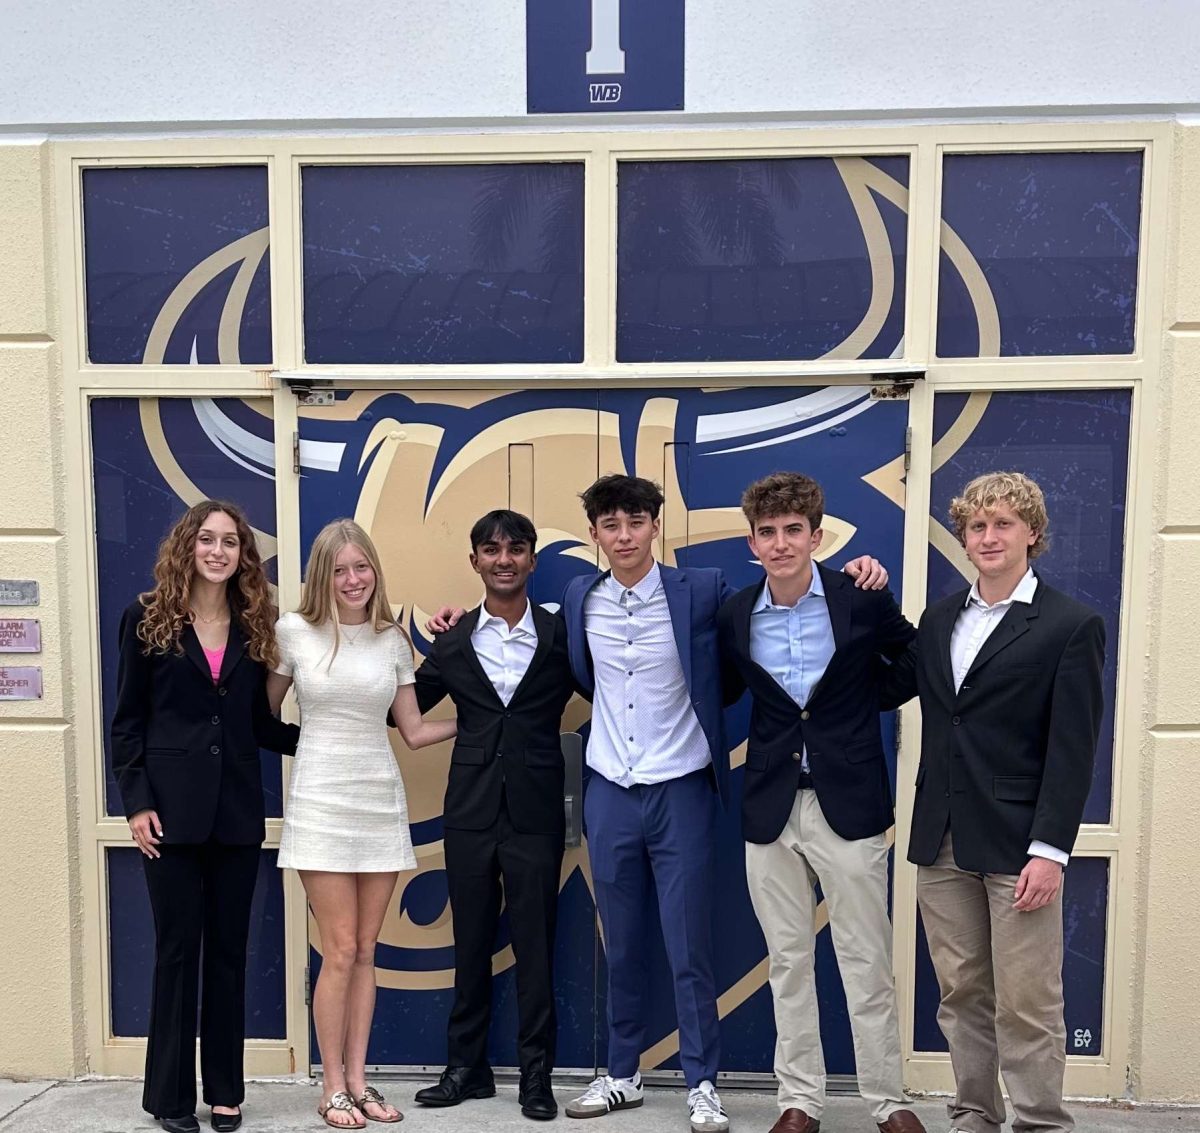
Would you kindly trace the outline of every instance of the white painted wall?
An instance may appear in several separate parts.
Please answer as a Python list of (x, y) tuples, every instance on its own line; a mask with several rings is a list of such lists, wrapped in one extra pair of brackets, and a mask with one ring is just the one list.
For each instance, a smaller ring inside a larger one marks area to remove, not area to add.
[[(62, 0), (0, 0), (0, 131), (50, 130), (73, 125), (277, 123), (281, 126), (380, 120), (400, 126), (440, 119), (525, 119), (524, 0)], [(1200, 7), (1195, 0), (726, 0), (687, 0), (686, 114), (812, 116), (1045, 111), (1062, 108), (1127, 112), (1200, 109)]]

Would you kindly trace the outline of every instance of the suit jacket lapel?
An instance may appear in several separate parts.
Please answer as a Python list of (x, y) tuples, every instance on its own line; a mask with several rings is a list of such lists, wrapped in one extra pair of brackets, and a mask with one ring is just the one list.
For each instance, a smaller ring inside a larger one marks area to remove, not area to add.
[(483, 667), (474, 648), (471, 636), (478, 623), (480, 607), (476, 607), (463, 616), (458, 623), (447, 632), (448, 643), (455, 644), (463, 656), (468, 668), (484, 688), (490, 691), (495, 700), (500, 701), (499, 695)]
[(233, 670), (242, 659), (246, 650), (246, 639), (236, 614), (231, 610), (228, 636), (220, 670), (219, 683), (225, 684)]
[(689, 694), (692, 689), (692, 667), (690, 626), (691, 616), (691, 590), (685, 575), (679, 570), (660, 564), (660, 570), (680, 660)]
[(984, 643), (964, 676), (964, 684), (981, 667), (1029, 630), (1031, 621), (1038, 616), (1040, 603), (1035, 591), (1035, 601), (1030, 604), (1013, 601), (1003, 617)]
[(551, 651), (555, 630), (555, 617), (536, 605), (530, 605), (537, 634), (537, 643), (534, 654), (525, 673), (514, 691), (510, 704), (514, 703), (521, 695), (537, 671), (544, 662)]
[[(197, 634), (190, 623), (183, 626), (180, 639), (184, 652), (209, 683), (212, 679), (211, 670)], [(232, 636), (232, 618), (231, 616), (230, 632)], [(225, 652), (228, 657), (228, 644)]]
[(820, 572), (834, 641), (834, 651), (825, 670), (810, 693), (807, 703), (812, 704), (838, 663), (838, 654), (849, 642), (852, 617), (852, 583), (843, 572), (835, 571), (814, 563), (814, 569)]
[(965, 590), (954, 596), (953, 602), (947, 604), (933, 628), (935, 640), (938, 670), (951, 693), (955, 693), (955, 688), (951, 650), (951, 642), (954, 626), (970, 591)]

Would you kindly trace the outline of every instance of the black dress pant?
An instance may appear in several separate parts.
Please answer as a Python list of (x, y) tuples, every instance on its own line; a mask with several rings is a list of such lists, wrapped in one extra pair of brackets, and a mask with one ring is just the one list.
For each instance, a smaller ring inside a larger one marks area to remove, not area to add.
[(455, 937), (455, 997), (448, 1024), (448, 1065), (478, 1068), (488, 1065), (487, 1044), (492, 1002), (492, 956), (501, 906), (501, 878), (507, 907), (516, 964), (518, 1019), (518, 1059), (522, 1070), (541, 1064), (548, 1071), (553, 1070), (556, 1036), (553, 966), (559, 880), (564, 848), (563, 835), (521, 833), (513, 828), (506, 806), (502, 803), (497, 821), (486, 830), (444, 829), (446, 871)]
[(257, 877), (260, 845), (223, 845), (211, 841), (196, 845), (161, 845), (159, 859), (143, 858), (155, 926), (156, 951), (142, 1108), (157, 1117), (179, 1117), (194, 1113), (196, 1106), (195, 1052), (198, 990), (203, 965), (202, 1002), (200, 1006), (201, 1071), (204, 1101), (210, 1105), (238, 1106), (244, 1099), (243, 1053), (246, 956), (251, 904)]

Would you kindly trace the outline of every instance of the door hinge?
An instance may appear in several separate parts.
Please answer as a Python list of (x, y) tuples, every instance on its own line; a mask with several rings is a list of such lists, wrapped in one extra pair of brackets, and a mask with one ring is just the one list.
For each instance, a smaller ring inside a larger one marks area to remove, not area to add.
[(304, 1001), (306, 1006), (311, 1006), (312, 1002), (311, 975), (311, 968), (307, 965), (304, 970)]
[(298, 431), (294, 431), (292, 437), (293, 473), (299, 474), (301, 470), (300, 455), (300, 435)]
[(905, 434), (904, 461), (903, 466), (906, 472), (910, 470), (912, 453), (913, 432), (911, 427), (906, 427)]

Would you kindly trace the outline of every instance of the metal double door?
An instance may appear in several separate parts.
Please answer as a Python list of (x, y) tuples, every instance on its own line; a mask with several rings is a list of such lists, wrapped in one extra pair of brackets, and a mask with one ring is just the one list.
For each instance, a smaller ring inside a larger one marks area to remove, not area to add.
[[(341, 391), (331, 405), (302, 407), (300, 422), (300, 512), (303, 562), (319, 529), (333, 517), (352, 516), (368, 530), (380, 551), (389, 591), (421, 653), (426, 615), (444, 603), (472, 606), (482, 594), (468, 561), (470, 526), (491, 508), (511, 507), (531, 515), (539, 531), (539, 557), (530, 592), (535, 603), (556, 605), (569, 578), (605, 566), (590, 539), (578, 494), (602, 472), (627, 472), (658, 480), (666, 495), (658, 554), (667, 564), (720, 566), (738, 588), (764, 577), (746, 544), (740, 492), (753, 479), (780, 469), (805, 471), (822, 482), (828, 499), (821, 559), (835, 567), (864, 552), (887, 563), (899, 594), (903, 535), (903, 464), (908, 405), (904, 399), (877, 399), (866, 384), (723, 389), (532, 389), (505, 391)], [(445, 1028), (453, 993), (453, 933), (444, 874), (441, 815), (449, 746), (410, 754), (396, 741), (420, 868), (401, 877), (377, 952), (378, 999), (368, 1061), (379, 1066), (439, 1066), (445, 1059)], [(723, 1072), (771, 1073), (775, 1036), (764, 943), (747, 894), (739, 813), (748, 706), (745, 699), (728, 714), (734, 772), (732, 798), (718, 820), (716, 866), (712, 884)], [(586, 842), (567, 852), (562, 874), (556, 964), (560, 1068), (589, 1070), (606, 1065), (604, 952), (596, 918)], [(678, 1039), (669, 973), (660, 935), (650, 938), (646, 999), (649, 1023), (643, 1066), (666, 1072), (678, 1069)], [(828, 931), (819, 932), (816, 961), (823, 1044), (830, 1074), (853, 1074), (854, 1059), (847, 1012)], [(489, 1057), (498, 1068), (517, 1064), (515, 960), (504, 917), (493, 949), (494, 1005)], [(563, 730), (586, 729), (588, 706), (577, 699), (568, 706)], [(894, 724), (883, 718), (884, 740), (894, 777)], [(321, 959), (313, 925), (310, 956), (314, 978)]]

